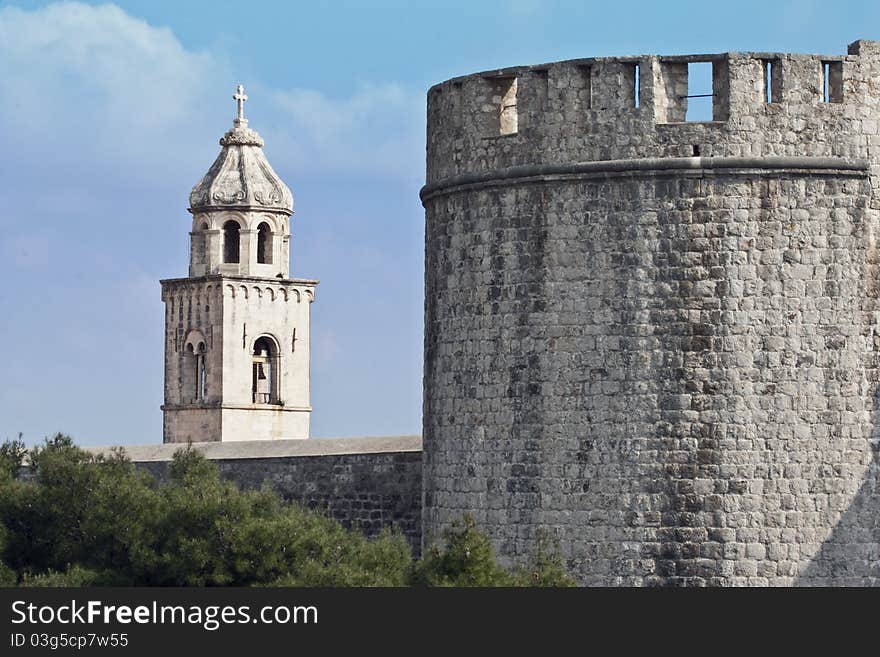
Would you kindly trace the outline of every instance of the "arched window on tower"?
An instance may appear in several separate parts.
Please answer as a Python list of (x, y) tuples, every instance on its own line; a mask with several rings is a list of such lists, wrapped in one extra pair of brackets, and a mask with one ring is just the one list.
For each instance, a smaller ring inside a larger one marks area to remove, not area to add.
[(200, 227), (201, 235), (201, 264), (208, 264), (208, 235), (207, 237), (208, 224), (205, 222), (203, 222)]
[(194, 347), (191, 343), (188, 343), (185, 348), (182, 366), (182, 403), (194, 403), (197, 398), (196, 391), (197, 371), (198, 363)]
[(223, 247), (223, 263), (240, 263), (240, 228), (239, 223), (233, 220), (229, 220), (224, 224), (223, 229), (224, 244)]
[(277, 351), (272, 340), (266, 337), (261, 337), (255, 341), (252, 358), (252, 388), (253, 402), (260, 404), (273, 404), (278, 403), (278, 381), (279, 377)]
[(205, 357), (206, 351), (205, 344), (200, 342), (197, 348), (196, 361), (196, 396), (198, 401), (202, 401), (206, 400), (207, 390), (206, 362)]
[(181, 402), (187, 404), (199, 403), (205, 401), (207, 396), (206, 345), (203, 336), (198, 332), (194, 332), (186, 341), (181, 364), (181, 379), (182, 389)]
[(262, 264), (272, 264), (273, 237), (271, 229), (268, 223), (263, 222), (258, 225), (257, 263)]

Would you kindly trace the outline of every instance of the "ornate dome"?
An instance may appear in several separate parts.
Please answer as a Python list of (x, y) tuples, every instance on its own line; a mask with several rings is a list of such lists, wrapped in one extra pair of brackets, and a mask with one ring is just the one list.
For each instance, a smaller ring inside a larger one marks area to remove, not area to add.
[(234, 122), (234, 127), (220, 139), (221, 152), (204, 177), (194, 186), (190, 195), (190, 211), (195, 212), (228, 208), (279, 211), (291, 214), (293, 210), (293, 200), (291, 191), (273, 170), (262, 150), (264, 142), (257, 132), (247, 127), (247, 121), (243, 115), (243, 103), (247, 98), (240, 84), (237, 92), (233, 97), (238, 103), (238, 117)]

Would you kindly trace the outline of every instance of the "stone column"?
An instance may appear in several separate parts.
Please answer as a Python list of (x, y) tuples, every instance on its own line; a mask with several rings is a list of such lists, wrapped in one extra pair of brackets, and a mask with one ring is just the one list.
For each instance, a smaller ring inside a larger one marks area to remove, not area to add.
[(206, 238), (205, 261), (205, 274), (215, 273), (219, 273), (219, 267), (222, 262), (222, 240), (221, 236), (222, 232), (219, 228), (205, 231)]
[(257, 254), (258, 230), (240, 230), (240, 244), (241, 254), (240, 273), (243, 275), (253, 275), (255, 272), (255, 267), (257, 260)]
[(280, 243), (278, 249), (280, 253), (279, 270), (283, 275), (285, 277), (289, 277), (290, 263), (290, 234), (284, 234), (279, 241)]

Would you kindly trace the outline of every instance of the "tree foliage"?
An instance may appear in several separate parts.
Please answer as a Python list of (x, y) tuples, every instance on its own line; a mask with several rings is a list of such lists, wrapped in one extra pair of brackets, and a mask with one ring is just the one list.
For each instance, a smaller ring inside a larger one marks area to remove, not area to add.
[(490, 544), (471, 519), (465, 518), (444, 536), (445, 544), (430, 549), (423, 560), (414, 562), (407, 541), (398, 531), (386, 530), (372, 540), (298, 504), (285, 502), (271, 490), (242, 490), (220, 477), (218, 468), (189, 446), (176, 451), (165, 481), (159, 481), (132, 463), (120, 449), (107, 457), (93, 455), (76, 447), (68, 435), (58, 434), (26, 453), (21, 439), (0, 445), (0, 585), (43, 586), (127, 585), (196, 586), (236, 585), (313, 586), (480, 586), (573, 585), (557, 553), (541, 548), (528, 569), (505, 569), (498, 564)]
[(499, 565), (489, 540), (480, 530), (472, 517), (466, 516), (452, 524), (443, 535), (444, 541), (442, 545), (433, 545), (414, 568), (414, 583), (427, 586), (462, 587), (509, 586), (543, 586), (552, 587), (575, 586), (576, 582), (566, 571), (556, 545), (545, 535), (539, 535), (536, 549), (528, 568), (520, 567), (508, 570)]

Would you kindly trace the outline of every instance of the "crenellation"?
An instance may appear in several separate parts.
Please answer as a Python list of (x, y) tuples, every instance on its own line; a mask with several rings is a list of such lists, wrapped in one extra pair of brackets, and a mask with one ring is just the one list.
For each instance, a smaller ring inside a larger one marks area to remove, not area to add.
[[(693, 157), (695, 143), (704, 157), (703, 144), (716, 156), (808, 155), (812, 156), (866, 157), (868, 136), (860, 144), (842, 143), (832, 137), (840, 129), (853, 130), (849, 124), (863, 119), (866, 106), (876, 105), (877, 94), (869, 84), (880, 63), (869, 46), (855, 48), (866, 55), (794, 55), (782, 53), (729, 53), (700, 55), (578, 59), (536, 66), (514, 67), (457, 78), (433, 87), (429, 93), (428, 184), (466, 172), (556, 161), (596, 161), (643, 157)], [(712, 63), (712, 121), (687, 123), (687, 66), (700, 62)], [(501, 129), (501, 103), (515, 79), (517, 130)], [(639, 108), (635, 107), (635, 69), (639, 71)], [(768, 99), (766, 74), (772, 71)], [(828, 94), (825, 83), (825, 65), (828, 69)], [(504, 142), (485, 138), (505, 136)]]

